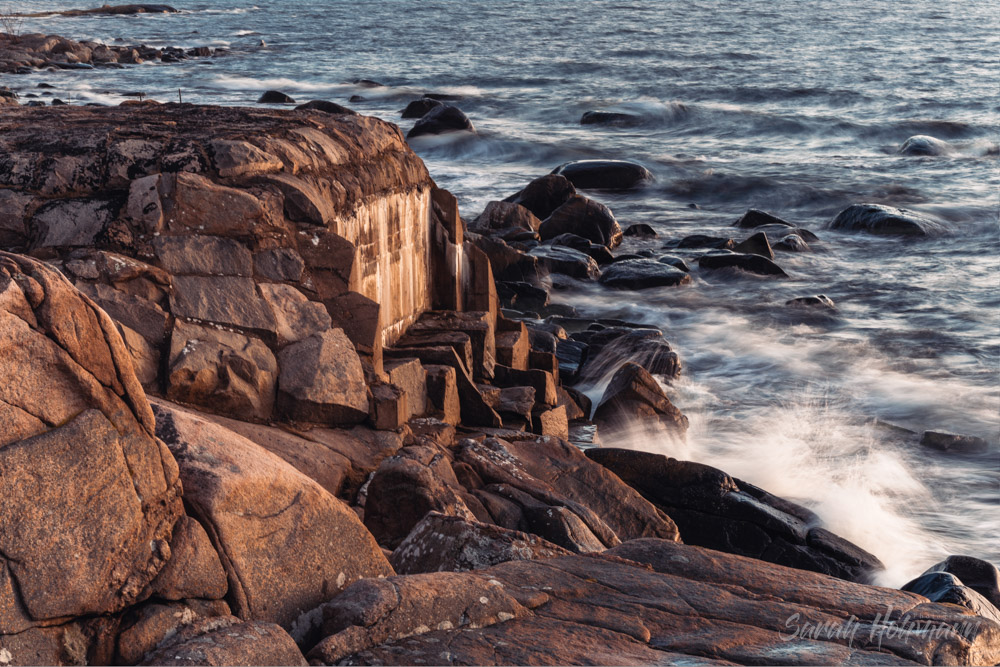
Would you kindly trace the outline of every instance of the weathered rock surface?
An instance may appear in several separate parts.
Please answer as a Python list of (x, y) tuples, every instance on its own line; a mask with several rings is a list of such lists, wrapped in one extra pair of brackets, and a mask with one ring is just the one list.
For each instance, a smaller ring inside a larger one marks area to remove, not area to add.
[[(164, 62), (176, 62), (187, 58), (211, 56), (225, 50), (206, 47), (199, 47), (185, 50), (177, 47), (155, 48), (139, 45), (108, 45), (91, 41), (76, 41), (59, 36), (32, 33), (15, 36), (6, 31), (0, 35), (0, 72), (13, 73), (27, 73), (40, 68), (52, 68), (70, 70), (91, 70), (97, 67), (116, 66), (120, 63), (127, 64), (138, 64), (146, 60), (160, 60)], [(69, 10), (65, 12), (40, 12), (32, 16), (47, 16), (55, 14), (74, 16), (108, 13), (148, 13), (140, 11), (117, 12), (121, 9), (130, 9), (146, 7), (145, 5), (130, 5), (121, 7), (104, 7), (88, 10)], [(16, 15), (11, 15), (11, 20), (18, 20)], [(160, 4), (151, 7), (165, 7)]]
[(869, 581), (873, 572), (883, 568), (880, 560), (860, 548), (818, 526), (819, 519), (807, 509), (774, 496), (752, 485), (732, 478), (720, 470), (699, 463), (679, 461), (660, 455), (640, 451), (606, 448), (596, 448), (586, 452), (588, 457), (604, 465), (670, 516), (677, 524), (684, 542), (864, 583)]
[[(449, 252), (431, 241), (430, 226), (441, 222), (431, 203), (434, 187), (422, 162), (407, 146), (397, 127), (369, 118), (326, 113), (165, 104), (153, 107), (46, 110), (12, 110), (0, 119), (4, 156), (0, 173), (0, 243), (52, 260), (119, 323), (142, 336), (148, 345), (129, 344), (144, 368), (143, 383), (152, 389), (167, 390), (173, 398), (245, 420), (281, 417), (288, 402), (274, 399), (274, 382), (287, 347), (341, 328), (376, 371), (381, 371), (381, 350), (430, 307), (435, 291), (451, 285), (459, 293), (462, 276), (431, 277), (431, 254)], [(368, 404), (355, 396), (346, 424), (368, 415)], [(198, 337), (170, 336), (195, 325), (206, 328)], [(38, 141), (38, 127), (46, 128), (46, 141)], [(462, 252), (450, 261), (462, 265)]]
[(246, 620), (274, 622), (288, 629), (299, 614), (318, 605), (358, 578), (391, 574), (392, 569), (368, 532), (348, 507), (278, 457), (232, 431), (165, 402), (156, 401), (157, 433), (175, 455), (185, 487), (185, 504), (205, 528), (219, 554), (228, 577), (227, 600), (236, 615)]
[(23, 632), (42, 623), (85, 614), (111, 614), (141, 600), (150, 584), (170, 558), (170, 533), (183, 512), (180, 502), (181, 487), (174, 458), (154, 436), (154, 418), (137, 379), (128, 353), (112, 320), (53, 268), (26, 257), (0, 252), (0, 646), (8, 634)]
[(567, 550), (534, 535), (431, 511), (414, 528), (393, 553), (390, 562), (398, 574), (414, 574), (426, 572), (478, 570), (512, 560), (541, 559), (570, 554)]
[(830, 224), (829, 229), (849, 231), (859, 231), (879, 235), (914, 236), (930, 236), (943, 233), (947, 230), (942, 223), (921, 215), (892, 207), (874, 204), (855, 204), (841, 211)]
[(650, 171), (641, 165), (631, 162), (619, 160), (580, 160), (560, 165), (552, 173), (566, 177), (576, 188), (591, 189), (622, 190), (632, 189), (654, 179)]
[(304, 666), (308, 664), (290, 635), (277, 625), (258, 621), (242, 621), (233, 617), (220, 617), (205, 620), (184, 628), (160, 644), (141, 664), (148, 665), (261, 665)]
[(977, 615), (1000, 623), (1000, 610), (975, 590), (964, 585), (962, 581), (955, 575), (947, 572), (933, 572), (926, 573), (902, 586), (900, 590), (916, 593), (925, 597), (932, 601), (957, 605), (968, 609)]
[(673, 266), (651, 259), (631, 259), (617, 262), (605, 268), (598, 282), (606, 286), (621, 289), (640, 290), (654, 287), (683, 285), (692, 282), (691, 276), (684, 271)]
[[(471, 573), (445, 573), (360, 582), (329, 605), (324, 630), (332, 634), (309, 654), (312, 661), (324, 664), (598, 664), (868, 664), (990, 664), (1000, 656), (1000, 626), (955, 606), (931, 603), (918, 595), (857, 584), (697, 547), (650, 539), (628, 542), (600, 556), (567, 556), (543, 560), (514, 561)], [(478, 587), (486, 601), (471, 605), (477, 616), (457, 623), (449, 611), (474, 599)], [(450, 591), (440, 602), (427, 589)]]
[(595, 422), (611, 431), (627, 429), (632, 426), (648, 422), (659, 424), (668, 432), (682, 438), (687, 431), (688, 420), (672, 403), (649, 372), (634, 362), (626, 362), (613, 376), (593, 416)]
[(357, 424), (368, 416), (368, 391), (361, 362), (351, 343), (341, 329), (328, 329), (286, 347), (279, 354), (281, 369), (278, 385), (279, 410), (286, 418), (295, 421), (343, 424)]

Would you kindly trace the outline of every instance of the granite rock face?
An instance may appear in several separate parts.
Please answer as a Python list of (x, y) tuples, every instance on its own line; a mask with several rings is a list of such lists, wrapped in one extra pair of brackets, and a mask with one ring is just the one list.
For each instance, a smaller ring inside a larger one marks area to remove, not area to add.
[(65, 617), (114, 613), (148, 596), (147, 588), (170, 558), (170, 534), (182, 513), (178, 469), (170, 453), (154, 435), (154, 420), (124, 345), (111, 319), (54, 269), (30, 258), (0, 252), (0, 639)]
[[(447, 212), (431, 205), (436, 189), (420, 159), (409, 149), (397, 127), (371, 118), (312, 110), (280, 111), (167, 104), (124, 108), (10, 109), (0, 120), (3, 154), (0, 160), (0, 242), (4, 248), (27, 252), (54, 263), (122, 325), (142, 336), (146, 385), (177, 400), (241, 419), (265, 420), (281, 416), (349, 425), (367, 417), (369, 399), (351, 384), (352, 397), (295, 397), (306, 393), (298, 364), (308, 341), (337, 339), (336, 357), (350, 368), (351, 382), (358, 383), (361, 359), (381, 373), (382, 347), (395, 341), (432, 303), (436, 288), (431, 273), (432, 253), (448, 251), (433, 241), (431, 230)], [(37, 127), (46, 127), (45, 141), (39, 139)], [(459, 285), (460, 274), (444, 280)]]

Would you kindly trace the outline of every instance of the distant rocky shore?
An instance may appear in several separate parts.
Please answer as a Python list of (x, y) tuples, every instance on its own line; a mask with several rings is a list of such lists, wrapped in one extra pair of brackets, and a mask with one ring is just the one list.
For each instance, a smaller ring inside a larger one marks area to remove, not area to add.
[[(638, 425), (666, 438), (684, 439), (689, 421), (663, 388), (683, 372), (678, 356), (658, 329), (625, 321), (593, 319), (548, 300), (554, 280), (596, 280), (610, 289), (685, 288), (690, 268), (681, 256), (612, 254), (624, 235), (649, 235), (646, 225), (622, 229), (609, 208), (580, 192), (638, 187), (651, 177), (640, 165), (615, 161), (571, 162), (465, 221), (454, 196), (438, 187), (397, 126), (322, 101), (292, 110), (163, 104), (25, 108), (15, 103), (0, 109), (0, 665), (27, 664), (636, 664), (695, 661), (707, 664), (995, 664), (1000, 661), (1000, 571), (985, 561), (954, 555), (898, 590), (870, 585), (879, 559), (826, 529), (812, 511), (707, 465), (603, 445)], [(765, 212), (750, 210), (731, 228), (745, 237), (689, 237), (675, 241), (678, 249), (701, 248), (700, 267), (783, 277), (775, 252), (805, 252), (818, 236)], [(839, 215), (834, 225), (870, 233), (935, 234), (928, 221), (894, 209), (859, 204)], [(423, 132), (473, 131), (471, 121), (440, 101), (422, 103)], [(573, 385), (596, 374), (613, 376), (597, 405)], [(927, 434), (928, 446), (977, 448), (954, 435)], [(831, 308), (823, 295), (805, 295), (788, 308)]]

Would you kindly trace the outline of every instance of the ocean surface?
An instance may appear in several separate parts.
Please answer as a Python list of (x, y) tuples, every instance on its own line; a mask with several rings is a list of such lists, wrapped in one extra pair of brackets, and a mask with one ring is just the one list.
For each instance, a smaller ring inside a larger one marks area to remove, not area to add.
[[(552, 295), (588, 314), (643, 322), (660, 326), (684, 363), (683, 378), (667, 390), (693, 424), (686, 444), (642, 433), (627, 442), (609, 442), (701, 461), (815, 509), (828, 527), (879, 556), (888, 566), (881, 583), (898, 586), (947, 554), (964, 553), (1000, 563), (1000, 174), (1000, 15), (993, 0), (782, 0), (641, 2), (621, 0), (523, 2), (452, 0), (348, 1), (174, 0), (180, 15), (29, 19), (23, 29), (114, 43), (228, 47), (226, 56), (171, 64), (149, 63), (124, 69), (41, 73), (3, 79), (23, 93), (47, 93), (73, 103), (118, 103), (137, 90), (156, 100), (229, 104), (250, 106), (266, 89), (278, 89), (300, 100), (329, 99), (410, 128), (398, 115), (407, 102), (427, 92), (455, 95), (480, 135), (421, 138), (412, 143), (439, 184), (457, 194), (466, 220), (569, 159), (616, 158), (638, 161), (654, 172), (656, 182), (634, 193), (586, 193), (611, 207), (622, 225), (647, 222), (660, 233), (656, 240), (627, 240), (617, 252), (660, 249), (667, 240), (697, 233), (743, 238), (749, 233), (727, 227), (750, 207), (762, 208), (811, 230), (821, 237), (811, 253), (779, 253), (777, 261), (792, 277), (781, 281), (739, 273), (694, 271), (694, 285), (624, 293), (578, 282)], [(946, 223), (946, 235), (907, 240), (829, 231), (828, 223), (843, 207), (861, 202), (883, 203), (927, 214)], [(931, 451), (878, 425), (878, 420), (918, 431), (935, 430), (985, 437), (992, 445), (988, 455), (964, 456)], [(898, 155), (901, 143), (921, 133), (952, 142), (955, 153), (943, 158)], [(643, 119), (637, 127), (582, 126), (579, 118), (587, 110), (631, 111)], [(804, 315), (783, 306), (788, 298), (821, 293), (837, 302), (836, 314)], [(85, 1), (19, 0), (2, 4), (25, 12), (97, 5)], [(586, 390), (598, 399), (607, 376), (591, 378)], [(386, 84), (376, 89), (349, 82), (360, 78)]]

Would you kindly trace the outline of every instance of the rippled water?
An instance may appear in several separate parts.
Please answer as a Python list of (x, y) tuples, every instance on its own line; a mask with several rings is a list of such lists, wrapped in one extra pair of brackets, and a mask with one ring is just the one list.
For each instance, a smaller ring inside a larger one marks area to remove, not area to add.
[[(666, 239), (695, 233), (732, 234), (726, 227), (749, 207), (764, 208), (820, 234), (814, 253), (778, 255), (790, 278), (779, 282), (740, 274), (696, 272), (694, 286), (622, 295), (579, 283), (554, 296), (587, 312), (660, 325), (683, 359), (686, 376), (669, 391), (693, 422), (687, 444), (638, 435), (632, 445), (703, 461), (816, 509), (829, 527), (880, 556), (890, 566), (883, 581), (897, 586), (947, 553), (966, 553), (1000, 562), (1000, 391), (1000, 302), (998, 134), (1000, 127), (1000, 15), (993, 1), (790, 0), (650, 2), (609, 1), (532, 3), (501, 1), (260, 2), (176, 0), (182, 15), (32, 19), (25, 28), (113, 42), (230, 47), (230, 56), (171, 65), (150, 64), (119, 70), (35, 74), (6, 80), (24, 92), (45, 80), (62, 99), (117, 103), (125, 92), (140, 90), (157, 99), (206, 103), (251, 104), (264, 89), (277, 88), (300, 99), (366, 97), (350, 107), (394, 121), (407, 101), (424, 92), (454, 93), (481, 135), (415, 140), (437, 183), (457, 193), (466, 218), (566, 160), (594, 157), (636, 159), (655, 173), (655, 184), (628, 194), (590, 193), (610, 206), (622, 223), (647, 222), (661, 234), (656, 241), (627, 240), (621, 250), (659, 249)], [(937, 216), (950, 228), (942, 238), (904, 241), (824, 230), (826, 224), (843, 206), (860, 202), (886, 203)], [(988, 456), (961, 457), (928, 451), (871, 426), (873, 417), (918, 431), (928, 429), (978, 435), (993, 443)], [(915, 158), (896, 154), (903, 140), (924, 133), (952, 142), (958, 150), (951, 157)], [(835, 317), (793, 315), (782, 305), (787, 298), (825, 292), (840, 306)], [(580, 126), (581, 113), (594, 109), (629, 111), (644, 119), (636, 128)], [(18, 0), (26, 10), (65, 8), (64, 2)], [(371, 89), (343, 82), (363, 78), (388, 84)], [(603, 378), (588, 388), (599, 397)]]

